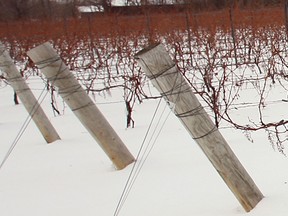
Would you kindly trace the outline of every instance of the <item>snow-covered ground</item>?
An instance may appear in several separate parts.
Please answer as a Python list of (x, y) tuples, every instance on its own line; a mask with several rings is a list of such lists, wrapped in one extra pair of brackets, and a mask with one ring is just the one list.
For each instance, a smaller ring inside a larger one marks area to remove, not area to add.
[[(136, 125), (134, 129), (125, 129), (125, 106), (120, 93), (114, 90), (111, 97), (96, 96), (96, 103), (115, 130), (135, 157), (143, 142), (148, 157), (144, 156), (139, 157), (137, 163), (143, 165), (133, 167), (140, 171), (131, 175), (136, 178), (128, 195), (122, 204), (118, 215), (129, 216), (189, 216), (193, 215), (202, 216), (237, 216), (241, 215), (258, 216), (286, 216), (288, 212), (288, 158), (273, 149), (264, 133), (258, 132), (253, 134), (253, 144), (247, 140), (243, 133), (230, 128), (220, 130), (223, 134), (239, 159), (253, 179), (265, 197), (251, 212), (246, 213), (202, 152), (178, 120), (166, 105), (164, 101), (160, 101), (160, 107), (153, 122), (146, 139), (144, 139), (159, 101), (155, 100), (146, 101), (142, 104), (135, 107), (134, 118)], [(0, 171), (0, 211), (2, 216), (77, 216), (81, 215), (86, 216), (113, 216), (133, 165), (119, 171), (115, 170), (111, 162), (96, 142), (67, 107), (62, 116), (54, 116), (48, 95), (41, 105), (60, 135), (62, 139), (51, 144), (47, 144), (32, 121), (17, 143), (10, 156)], [(0, 89), (0, 135), (1, 139), (0, 150), (0, 162), (4, 158), (28, 115), (23, 106), (13, 104), (13, 90), (1, 82)], [(43, 87), (41, 80), (32, 77), (27, 81), (35, 95), (39, 95)], [(287, 112), (287, 104), (278, 104), (274, 110)], [(63, 110), (61, 102), (58, 109)], [(243, 111), (244, 115), (248, 115), (247, 111)]]

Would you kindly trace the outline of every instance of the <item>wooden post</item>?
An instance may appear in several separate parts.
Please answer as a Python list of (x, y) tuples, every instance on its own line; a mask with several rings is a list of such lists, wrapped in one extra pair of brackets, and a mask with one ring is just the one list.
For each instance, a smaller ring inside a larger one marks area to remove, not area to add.
[(103, 149), (114, 164), (118, 170), (124, 168), (135, 160), (134, 158), (113, 129), (105, 118), (72, 74), (56, 52), (48, 42), (47, 42), (29, 51), (28, 55), (52, 84), (54, 86), (58, 89), (58, 92), (77, 117)]
[(31, 117), (42, 134), (47, 143), (51, 143), (61, 138), (59, 136), (47, 117), (27, 84), (16, 67), (7, 51), (5, 49), (4, 45), (0, 42), (0, 69), (3, 70), (6, 75), (7, 80), (13, 88), (15, 92), (18, 96)]
[(254, 208), (259, 201), (264, 197), (255, 184), (252, 179), (241, 164), (206, 112), (192, 91), (190, 86), (183, 76), (178, 70), (177, 67), (162, 44), (158, 44), (147, 48), (136, 54), (137, 61), (141, 67), (153, 84), (173, 108), (175, 114), (180, 120), (189, 132), (190, 134), (206, 155), (225, 182), (247, 212)]

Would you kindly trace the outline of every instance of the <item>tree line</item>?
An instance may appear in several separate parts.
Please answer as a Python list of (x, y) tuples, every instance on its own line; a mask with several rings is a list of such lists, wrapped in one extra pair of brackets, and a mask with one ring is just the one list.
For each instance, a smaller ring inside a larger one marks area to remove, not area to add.
[(0, 20), (3, 21), (17, 20), (34, 19), (41, 19), (63, 17), (72, 17), (77, 15), (77, 10), (75, 6), (76, 5), (74, 1), (66, 1), (62, 2), (47, 0), (0, 0)]
[(143, 9), (158, 11), (161, 10), (168, 13), (173, 10), (177, 11), (181, 11), (181, 8), (184, 8), (195, 11), (217, 10), (237, 5), (241, 8), (255, 8), (271, 6), (278, 6), (285, 3), (286, 0), (127, 0), (123, 2), (122, 8), (113, 6), (112, 0), (0, 0), (0, 21), (20, 20), (27, 19), (49, 19), (73, 17), (79, 17), (80, 15), (78, 9), (79, 6), (94, 6), (103, 8), (102, 13), (120, 13), (124, 11), (123, 7), (125, 7), (126, 14), (129, 14), (129, 10), (136, 14), (140, 8), (143, 12)]

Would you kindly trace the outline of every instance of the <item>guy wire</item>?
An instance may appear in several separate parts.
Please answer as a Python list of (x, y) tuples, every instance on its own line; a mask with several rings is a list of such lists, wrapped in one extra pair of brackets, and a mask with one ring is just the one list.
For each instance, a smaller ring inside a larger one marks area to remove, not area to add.
[[(120, 211), (122, 208), (136, 180), (136, 179), (140, 172), (152, 149), (155, 144), (157, 139), (165, 124), (171, 111), (170, 111), (162, 125), (149, 151), (148, 149), (154, 135), (155, 135), (157, 127), (158, 127), (163, 116), (164, 112), (167, 107), (167, 104), (164, 108), (152, 134), (150, 139), (149, 139), (148, 143), (145, 148), (144, 148), (144, 144), (145, 144), (154, 121), (155, 121), (156, 115), (159, 109), (162, 99), (163, 98), (161, 98), (158, 103), (145, 135), (137, 155), (136, 157), (136, 161), (133, 166), (126, 182), (125, 186), (113, 215), (115, 216), (119, 215)], [(140, 157), (144, 158), (142, 162), (138, 162)], [(145, 158), (144, 157), (146, 153), (146, 157)], [(144, 153), (143, 150), (144, 149)]]
[[(47, 87), (44, 87), (40, 95), (37, 99), (36, 103), (33, 106), (30, 113), (28, 115), (25, 120), (11, 145), (9, 149), (5, 155), (0, 165), (0, 170), (1, 170), (3, 166), (9, 157), (13, 150), (24, 133), (27, 128), (33, 117), (33, 116), (36, 112), (40, 106), (40, 105), (44, 100), (48, 93), (48, 90), (46, 93), (43, 97), (42, 100), (41, 98), (46, 88)], [(37, 106), (37, 102), (39, 102), (39, 104)], [(41, 99), (40, 103), (39, 101)]]

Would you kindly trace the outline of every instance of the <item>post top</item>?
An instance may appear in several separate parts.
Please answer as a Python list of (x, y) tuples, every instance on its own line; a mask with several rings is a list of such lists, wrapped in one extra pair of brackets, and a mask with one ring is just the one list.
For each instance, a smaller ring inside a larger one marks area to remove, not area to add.
[(158, 43), (154, 43), (145, 48), (141, 50), (135, 54), (135, 58), (140, 58), (137, 56), (139, 56), (145, 53), (158, 46), (162, 43), (159, 42)]

